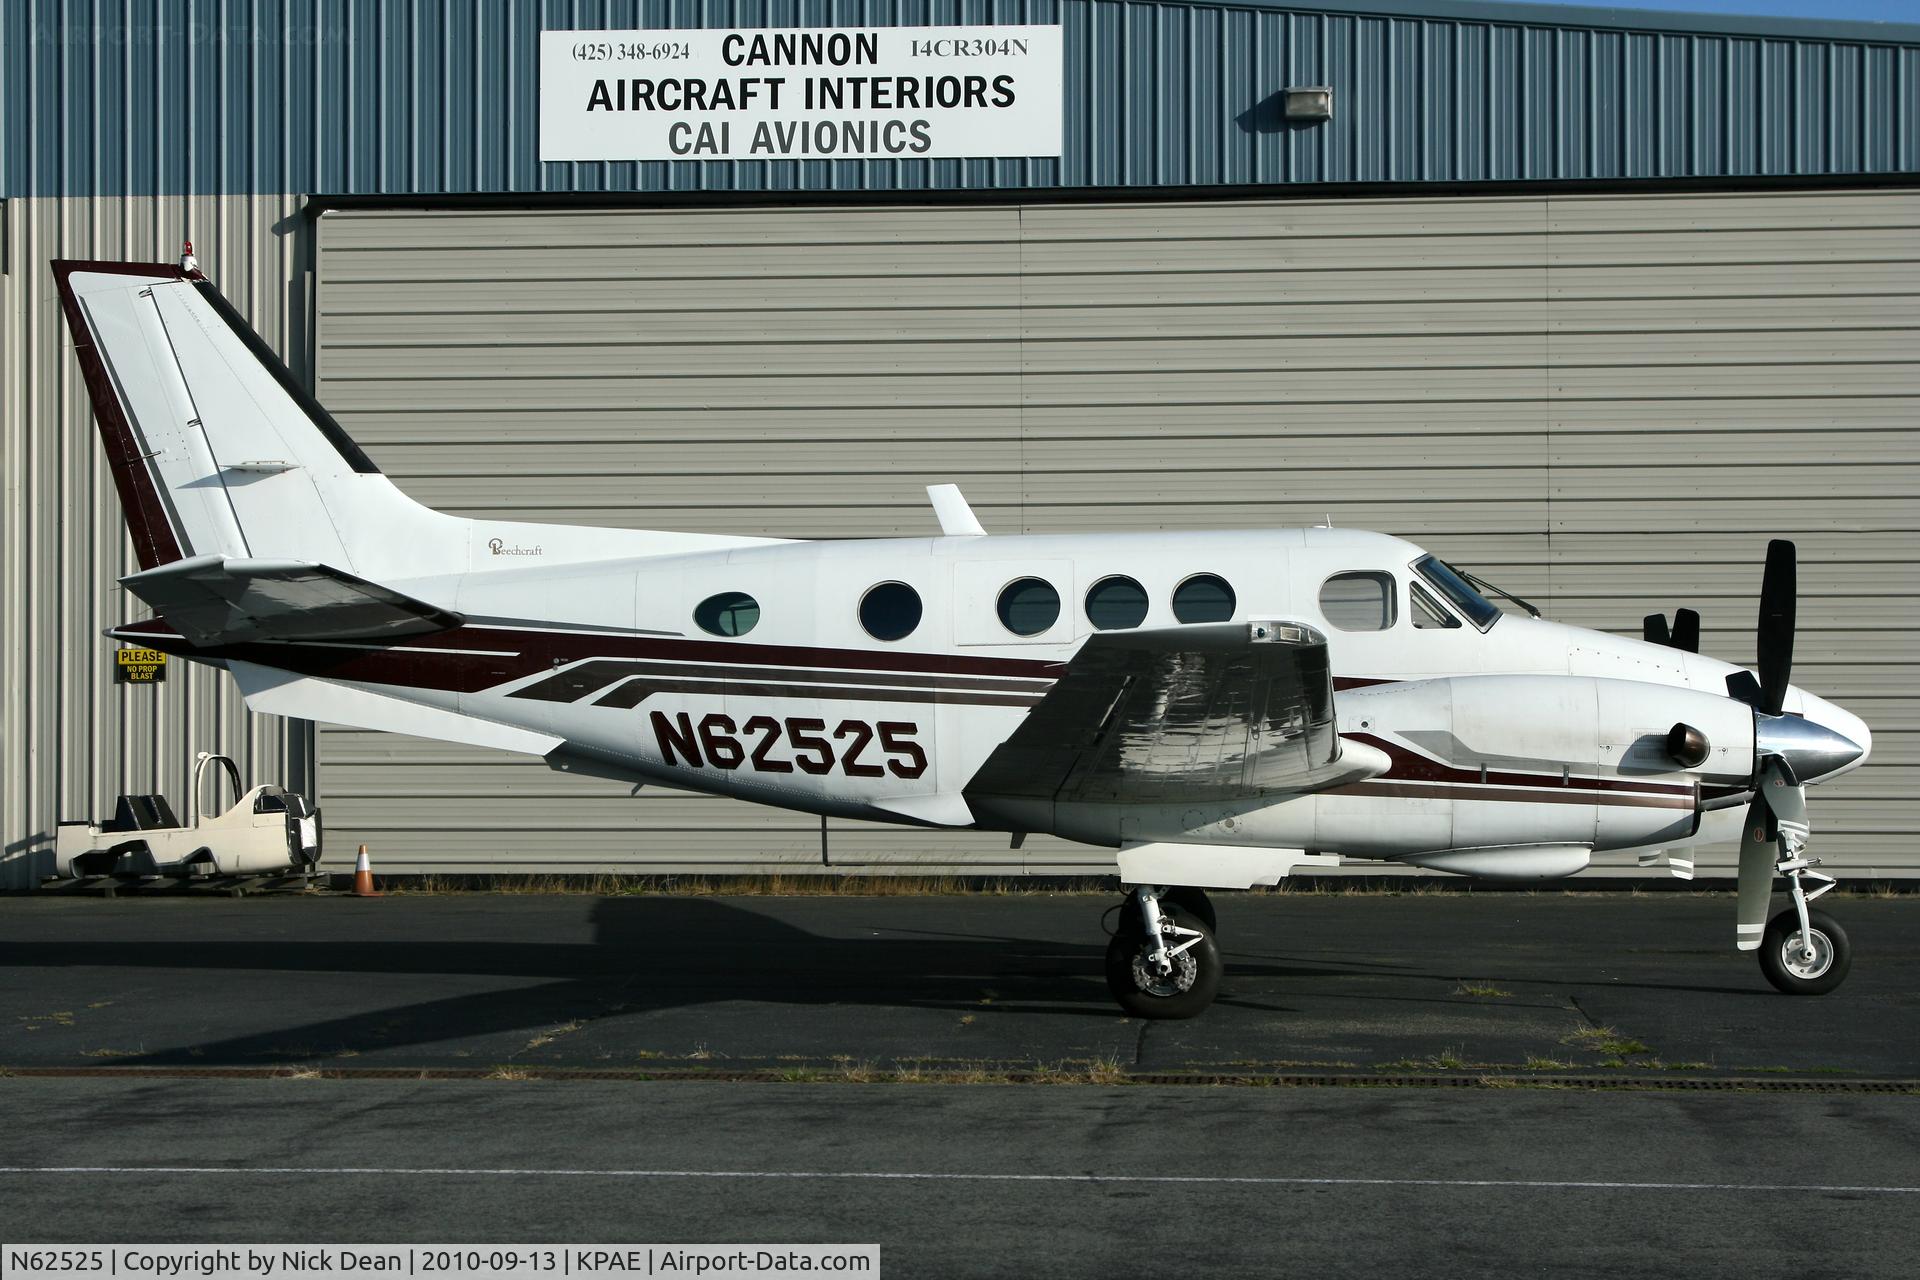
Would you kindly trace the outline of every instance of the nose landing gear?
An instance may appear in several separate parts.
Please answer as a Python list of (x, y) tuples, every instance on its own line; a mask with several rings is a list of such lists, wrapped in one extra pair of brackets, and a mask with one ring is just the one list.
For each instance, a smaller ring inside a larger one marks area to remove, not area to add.
[(1190, 888), (1167, 889), (1157, 886), (1138, 886), (1121, 906), (1118, 925), (1106, 951), (1106, 973), (1110, 990), (1125, 1012), (1145, 1018), (1180, 1019), (1193, 1017), (1210, 1005), (1217, 992), (1223, 967), (1214, 940), (1213, 906), (1202, 891)]
[[(1763, 973), (1774, 988), (1786, 994), (1816, 995), (1833, 990), (1844, 980), (1851, 966), (1850, 940), (1837, 923), (1824, 912), (1811, 910), (1809, 904), (1834, 887), (1836, 880), (1811, 868), (1818, 863), (1801, 855), (1799, 840), (1782, 841), (1787, 847), (1775, 870), (1787, 879), (1793, 906), (1774, 915), (1765, 929), (1759, 955)], [(1818, 881), (1818, 887), (1808, 892), (1803, 881)]]

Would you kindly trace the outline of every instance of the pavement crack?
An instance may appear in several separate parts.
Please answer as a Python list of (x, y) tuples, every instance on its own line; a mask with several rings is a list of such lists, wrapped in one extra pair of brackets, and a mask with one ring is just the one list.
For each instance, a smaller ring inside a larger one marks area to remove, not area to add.
[(1136, 1067), (1142, 1065), (1144, 1058), (1144, 1050), (1147, 1033), (1152, 1024), (1151, 1020), (1142, 1019), (1140, 1029), (1136, 1041), (1133, 1063)]

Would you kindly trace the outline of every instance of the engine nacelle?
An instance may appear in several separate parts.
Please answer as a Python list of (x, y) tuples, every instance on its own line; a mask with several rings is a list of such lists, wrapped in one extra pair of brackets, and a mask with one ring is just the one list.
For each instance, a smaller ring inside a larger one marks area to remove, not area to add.
[[(1488, 674), (1370, 686), (1338, 695), (1340, 732), (1386, 750), (1394, 762), (1388, 774), (1318, 799), (1314, 847), (1363, 855), (1396, 857), (1421, 852), (1559, 847), (1629, 848), (1688, 838), (1696, 830), (1702, 788), (1743, 785), (1753, 769), (1754, 730), (1751, 708), (1731, 698), (1671, 685), (1585, 676)], [(1382, 797), (1398, 797), (1403, 803), (1382, 810)]]

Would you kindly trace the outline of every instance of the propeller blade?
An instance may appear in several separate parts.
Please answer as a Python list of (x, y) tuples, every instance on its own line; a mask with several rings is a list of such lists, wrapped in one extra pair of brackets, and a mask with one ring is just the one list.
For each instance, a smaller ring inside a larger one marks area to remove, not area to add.
[(1800, 784), (1790, 768), (1780, 756), (1770, 755), (1765, 758), (1760, 769), (1757, 797), (1765, 802), (1781, 826), (1807, 828), (1808, 824), (1804, 787)]
[(1757, 950), (1762, 943), (1770, 901), (1776, 858), (1771, 811), (1764, 798), (1757, 796), (1748, 809), (1739, 855), (1737, 891), (1736, 947), (1743, 951)]
[(1725, 681), (1729, 696), (1757, 708), (1763, 697), (1759, 682), (1752, 672), (1742, 669), (1729, 674)]
[(1758, 675), (1762, 696), (1757, 709), (1772, 716), (1781, 714), (1791, 675), (1796, 613), (1797, 579), (1797, 558), (1795, 545), (1790, 541), (1776, 539), (1769, 543), (1762, 587), (1757, 633)]
[(1647, 614), (1643, 619), (1643, 638), (1645, 642), (1663, 645), (1671, 643), (1667, 619), (1663, 613)]
[(1698, 653), (1700, 642), (1700, 614), (1691, 608), (1681, 608), (1676, 611), (1672, 629), (1672, 646), (1689, 653)]

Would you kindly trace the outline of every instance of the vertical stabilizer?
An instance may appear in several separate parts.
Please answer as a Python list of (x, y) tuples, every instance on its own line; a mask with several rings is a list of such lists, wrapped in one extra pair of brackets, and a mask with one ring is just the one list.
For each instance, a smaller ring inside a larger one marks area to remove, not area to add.
[(462, 567), (465, 523), (424, 508), (397, 490), (210, 283), (188, 268), (168, 265), (62, 261), (52, 266), (142, 568), (197, 556), (303, 560), (366, 573), (442, 572)]

